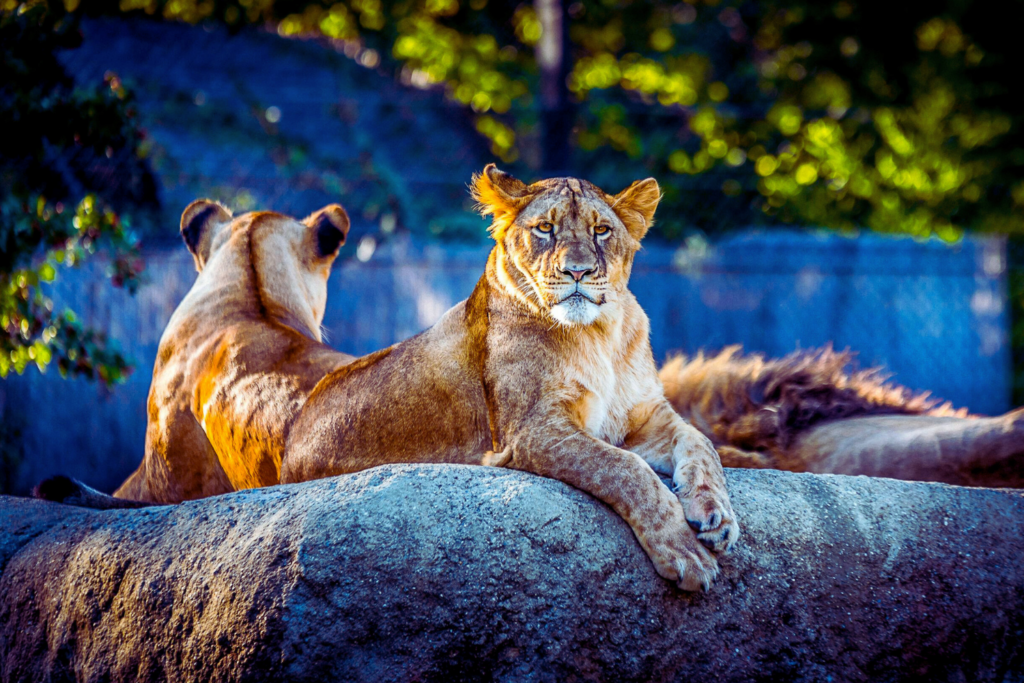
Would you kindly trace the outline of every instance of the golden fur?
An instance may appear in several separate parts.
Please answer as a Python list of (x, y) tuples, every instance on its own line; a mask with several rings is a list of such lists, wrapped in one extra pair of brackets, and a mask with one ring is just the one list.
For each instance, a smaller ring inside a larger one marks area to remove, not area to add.
[(119, 498), (167, 504), (242, 489), (278, 483), (285, 436), (312, 388), (325, 374), (352, 359), (321, 344), (320, 324), (323, 319), (329, 270), (350, 225), (342, 207), (331, 205), (300, 221), (272, 212), (256, 212), (234, 217), (224, 207), (205, 199), (190, 204), (183, 214), (180, 229), (200, 271), (194, 285), (173, 314), (160, 341), (149, 397), (145, 455), (140, 466), (113, 495)]
[(1024, 486), (1024, 409), (994, 418), (971, 418), (950, 405), (885, 381), (879, 369), (851, 370), (853, 356), (826, 348), (797, 352), (781, 359), (765, 359), (759, 355), (742, 355), (735, 345), (714, 356), (675, 357), (659, 371), (667, 396), (677, 411), (715, 442), (725, 466), (783, 469), (793, 471), (876, 476), (967, 485)]
[[(413, 338), (334, 370), (317, 385), (289, 434), (281, 474), (282, 483), (303, 481), (395, 462), (434, 462), (503, 465), (562, 480), (606, 502), (629, 523), (660, 574), (686, 590), (707, 589), (718, 570), (713, 551), (726, 551), (739, 534), (717, 453), (706, 438), (680, 418), (664, 397), (650, 349), (648, 319), (627, 287), (633, 258), (652, 219), (661, 194), (654, 179), (643, 180), (612, 197), (586, 181), (563, 177), (527, 185), (489, 165), (474, 181), (474, 192), (484, 214), (492, 216), (495, 243), (483, 275), (470, 297), (447, 312), (435, 326)], [(657, 473), (672, 476), (677, 494), (662, 484)]]

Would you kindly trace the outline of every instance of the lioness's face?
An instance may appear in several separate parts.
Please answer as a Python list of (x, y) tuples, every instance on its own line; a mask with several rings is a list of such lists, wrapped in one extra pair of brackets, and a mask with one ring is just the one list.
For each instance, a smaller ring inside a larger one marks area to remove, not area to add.
[(561, 178), (542, 181), (527, 186), (490, 166), (476, 180), (474, 190), (484, 212), (495, 217), (492, 233), (507, 254), (528, 291), (520, 293), (531, 298), (557, 322), (566, 325), (587, 325), (593, 323), (607, 306), (615, 302), (627, 285), (634, 255), (649, 224), (661, 193), (652, 178), (635, 184), (614, 198), (588, 182), (572, 178)]

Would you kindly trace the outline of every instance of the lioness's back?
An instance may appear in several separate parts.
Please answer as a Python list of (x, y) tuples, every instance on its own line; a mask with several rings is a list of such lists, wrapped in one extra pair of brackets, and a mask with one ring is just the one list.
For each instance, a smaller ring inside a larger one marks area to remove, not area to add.
[[(433, 327), (406, 341), (357, 360), (328, 374), (315, 388), (288, 438), (287, 453), (302, 453), (302, 460), (285, 458), (281, 474), (282, 483), (356, 471), (381, 464), (396, 462), (446, 462), (479, 464), (483, 453), (491, 447), (485, 400), (479, 374), (474, 363), (474, 343), (466, 322), (464, 301), (447, 312)], [(378, 418), (382, 411), (388, 416), (383, 421)]]

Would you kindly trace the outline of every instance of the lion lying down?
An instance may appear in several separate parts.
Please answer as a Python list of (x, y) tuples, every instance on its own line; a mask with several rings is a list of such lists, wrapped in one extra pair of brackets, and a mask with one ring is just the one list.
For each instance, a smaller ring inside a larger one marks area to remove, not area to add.
[[(628, 522), (659, 573), (685, 590), (707, 589), (719, 569), (713, 553), (727, 551), (739, 535), (719, 457), (708, 439), (679, 417), (665, 398), (650, 348), (648, 319), (627, 287), (633, 260), (661, 198), (655, 179), (641, 180), (614, 197), (585, 181), (564, 177), (526, 185), (490, 165), (474, 181), (474, 194), (484, 214), (492, 217), (491, 235), (496, 243), (474, 292), (422, 334), (336, 369), (318, 383), (289, 434), (280, 476), (283, 484), (356, 471), (384, 463), (431, 462), (502, 465), (561, 480), (602, 500)], [(658, 474), (672, 477), (675, 493), (662, 483)]]
[(714, 356), (676, 357), (659, 371), (667, 396), (678, 412), (714, 442), (726, 467), (770, 468), (804, 472), (863, 475), (974, 486), (1024, 487), (1024, 408), (994, 418), (975, 418), (928, 397), (885, 382), (878, 369), (850, 373), (851, 355), (826, 348), (795, 353), (782, 359), (765, 359), (758, 355), (741, 356), (738, 347), (731, 347)]
[[(182, 216), (182, 233), (201, 273), (162, 337), (150, 395), (146, 452), (142, 465), (111, 498), (62, 477), (40, 485), (41, 497), (100, 507), (174, 502), (239, 489), (350, 472), (386, 462), (464, 462), (517, 467), (567, 481), (610, 503), (631, 525), (661, 573), (688, 589), (707, 586), (717, 570), (712, 552), (729, 548), (737, 534), (718, 459), (706, 441), (667, 407), (650, 355), (646, 317), (626, 288), (633, 254), (654, 212), (660, 192), (652, 179), (611, 197), (586, 182), (559, 178), (526, 186), (490, 166), (474, 185), (483, 210), (494, 217), (495, 248), (474, 295), (448, 312), (436, 326), (412, 339), (358, 360), (318, 343), (329, 267), (349, 228), (343, 209), (329, 206), (301, 222), (266, 211), (234, 217), (214, 202), (196, 201)], [(962, 464), (999, 466), (1022, 440), (1015, 416), (990, 420), (967, 420), (866, 373), (844, 374), (845, 356), (826, 352), (774, 361), (738, 357), (733, 349), (715, 358), (675, 359), (660, 372), (674, 407), (717, 444), (727, 465), (892, 476), (993, 485), (994, 478), (962, 480)], [(940, 467), (921, 444), (956, 445), (965, 457), (946, 457)], [(651, 469), (673, 477), (679, 496), (670, 495)], [(871, 447), (886, 457), (865, 458)]]
[[(248, 214), (235, 218), (211, 201), (194, 204), (184, 214), (181, 229), (201, 271), (195, 285), (174, 315), (161, 342), (150, 397), (150, 422), (144, 463), (115, 494), (116, 498), (167, 503), (247, 487), (307, 480), (394, 462), (441, 462), (508, 466), (563, 480), (610, 504), (630, 525), (660, 574), (686, 590), (707, 589), (719, 570), (714, 553), (729, 550), (739, 535), (719, 458), (709, 440), (678, 416), (664, 397), (648, 341), (648, 320), (627, 287), (632, 261), (661, 197), (657, 183), (649, 178), (612, 197), (582, 180), (556, 179), (527, 186), (490, 166), (475, 180), (475, 194), (493, 221), (495, 247), (474, 293), (423, 334), (357, 361), (318, 344), (328, 266), (348, 227), (342, 211), (328, 208), (301, 223), (276, 214)], [(91, 491), (65, 479), (40, 487), (44, 497), (105, 506)], [(656, 473), (672, 477), (677, 492), (670, 491)]]

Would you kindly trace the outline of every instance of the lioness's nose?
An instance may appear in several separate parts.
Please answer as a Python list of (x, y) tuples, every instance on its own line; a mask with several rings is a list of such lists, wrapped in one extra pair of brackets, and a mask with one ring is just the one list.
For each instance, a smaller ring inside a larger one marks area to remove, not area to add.
[(580, 282), (584, 276), (593, 272), (595, 268), (576, 269), (573, 267), (567, 267), (561, 271), (571, 276), (576, 282)]

